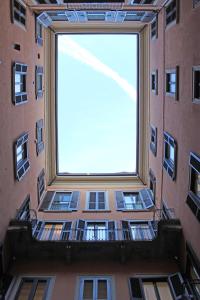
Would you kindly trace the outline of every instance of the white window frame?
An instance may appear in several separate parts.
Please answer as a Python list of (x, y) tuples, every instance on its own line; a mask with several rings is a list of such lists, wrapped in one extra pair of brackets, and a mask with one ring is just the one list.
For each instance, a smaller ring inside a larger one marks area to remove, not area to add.
[[(109, 210), (108, 197), (108, 193), (107, 191), (103, 191), (97, 190), (99, 191), (94, 190), (96, 191), (88, 191), (86, 194), (86, 210), (93, 211), (104, 211)], [(104, 194), (105, 205), (105, 209), (101, 209), (97, 208), (97, 193), (96, 196), (96, 202), (95, 207), (94, 209), (90, 209), (89, 207), (90, 195), (91, 192), (100, 193), (98, 192), (103, 192)]]

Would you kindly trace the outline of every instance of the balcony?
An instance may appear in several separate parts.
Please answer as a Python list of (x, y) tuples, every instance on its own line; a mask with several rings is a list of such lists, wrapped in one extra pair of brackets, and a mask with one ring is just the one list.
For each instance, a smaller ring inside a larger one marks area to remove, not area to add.
[(68, 262), (82, 260), (118, 260), (122, 262), (137, 259), (166, 259), (164, 258), (172, 259), (180, 257), (180, 248), (182, 237), (182, 231), (180, 221), (176, 219), (163, 219), (163, 212), (158, 210), (154, 213), (154, 217), (151, 222), (131, 222), (127, 228), (128, 223), (124, 223), (122, 227), (111, 227), (108, 221), (107, 224), (88, 224), (84, 229), (68, 226), (70, 222), (65, 222), (65, 226), (55, 222), (49, 223), (43, 222), (36, 219), (28, 220), (12, 220), (8, 228), (6, 240), (7, 253), (11, 253), (5, 258), (7, 262), (12, 257), (20, 258), (27, 257), (34, 259), (48, 259), (55, 258), (64, 259)]

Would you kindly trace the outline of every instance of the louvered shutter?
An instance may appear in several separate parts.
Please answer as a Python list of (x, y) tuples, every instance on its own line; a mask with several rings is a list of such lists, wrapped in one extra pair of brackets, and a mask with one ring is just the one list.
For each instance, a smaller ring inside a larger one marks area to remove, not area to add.
[(122, 227), (123, 239), (126, 240), (130, 240), (131, 238), (129, 223), (128, 221), (122, 221)]
[(153, 196), (152, 191), (148, 188), (144, 189), (143, 189), (139, 191), (139, 197), (141, 198), (146, 209), (148, 209), (154, 206), (153, 200)]
[(49, 27), (52, 23), (52, 19), (51, 18), (48, 14), (49, 13), (43, 12), (37, 17), (37, 21), (42, 24), (45, 28)]
[(65, 222), (63, 225), (62, 231), (61, 240), (69, 240), (71, 235), (70, 236), (71, 232), (71, 228), (72, 222)]
[(89, 200), (88, 207), (90, 209), (94, 209), (95, 211), (96, 207), (96, 194), (98, 193), (94, 192), (90, 192), (89, 194), (89, 198), (88, 202)]
[(84, 236), (85, 222), (84, 220), (78, 220), (77, 223), (76, 234), (76, 238), (78, 241), (82, 241)]
[(108, 240), (110, 241), (111, 240), (115, 240), (116, 239), (115, 232), (115, 222), (113, 221), (109, 221), (108, 224)]
[(180, 274), (181, 273), (177, 273), (173, 274), (168, 277), (168, 281), (174, 298), (175, 300), (182, 299), (182, 295), (183, 296), (185, 292), (184, 283), (182, 278)]
[(73, 209), (77, 209), (77, 206), (79, 198), (80, 192), (78, 191), (73, 191), (72, 194), (70, 203), (70, 207), (69, 208), (73, 210)]
[(120, 191), (116, 191), (115, 195), (116, 193), (116, 199), (117, 209), (122, 210), (124, 209), (124, 201), (123, 192)]
[(105, 192), (98, 192), (98, 209), (102, 210), (105, 209)]
[(48, 191), (45, 196), (41, 205), (39, 209), (39, 211), (48, 210), (50, 204), (55, 192), (53, 191)]
[(131, 300), (144, 300), (144, 298), (142, 294), (142, 291), (140, 282), (139, 278), (130, 278), (130, 282), (131, 294)]
[(38, 239), (39, 238), (39, 234), (41, 230), (42, 226), (42, 223), (44, 222), (40, 221), (39, 221), (36, 226), (36, 228), (34, 232), (34, 237)]

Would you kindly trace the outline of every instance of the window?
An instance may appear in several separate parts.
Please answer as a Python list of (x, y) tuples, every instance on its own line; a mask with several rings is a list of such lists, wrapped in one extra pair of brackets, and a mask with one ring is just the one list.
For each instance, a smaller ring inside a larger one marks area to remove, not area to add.
[(150, 128), (150, 148), (152, 152), (154, 155), (155, 157), (157, 153), (157, 128), (151, 125)]
[(173, 97), (176, 99), (174, 100), (179, 100), (179, 68), (177, 65), (176, 69), (172, 70), (167, 70), (166, 73), (166, 95), (169, 96)]
[(26, 83), (27, 69), (27, 65), (18, 63), (14, 63), (13, 66), (13, 89), (12, 87), (13, 92), (13, 96), (12, 98), (15, 105), (21, 104), (27, 102), (27, 98)]
[(186, 201), (193, 213), (200, 222), (200, 157), (193, 153), (190, 153), (189, 170), (190, 170), (189, 189), (188, 195), (187, 197), (187, 201)]
[(112, 296), (112, 281), (110, 277), (99, 276), (97, 277), (87, 277), (85, 276), (80, 278), (79, 289), (79, 300), (109, 300), (113, 299)]
[(194, 103), (198, 103), (199, 105), (200, 101), (200, 66), (195, 66), (197, 67), (193, 67), (193, 101)]
[(35, 79), (36, 99), (41, 98), (43, 95), (43, 67), (39, 66), (36, 66), (35, 73)]
[(15, 166), (15, 174), (16, 178), (18, 181), (22, 179), (29, 169), (30, 167), (28, 152), (28, 133), (24, 133), (17, 139), (14, 145)]
[(44, 45), (43, 44), (43, 39), (42, 35), (43, 31), (42, 25), (39, 21), (38, 23), (37, 17), (35, 17), (35, 33), (36, 43), (40, 46)]
[(45, 175), (44, 168), (39, 175), (37, 180), (38, 196), (38, 202), (39, 204), (41, 200), (45, 190)]
[(98, 192), (88, 192), (87, 195), (87, 205), (86, 209), (91, 210), (104, 210), (108, 209), (108, 205), (107, 201), (106, 192), (101, 192), (102, 191)]
[(156, 196), (156, 178), (152, 170), (150, 168), (149, 173), (149, 187), (151, 191), (153, 196), (153, 200), (155, 204)]
[(167, 277), (163, 276), (147, 276), (144, 278), (139, 277), (135, 278), (130, 278), (130, 284), (131, 296), (135, 299), (141, 299), (145, 300), (152, 299), (165, 300), (182, 299), (182, 296), (185, 295), (187, 300), (188, 298), (189, 294), (187, 290), (184, 285), (184, 281), (179, 273), (175, 273)]
[(46, 211), (50, 210), (55, 211), (70, 211), (77, 210), (77, 207), (80, 195), (80, 192), (78, 191), (69, 192), (65, 191), (61, 191), (57, 192), (53, 191), (48, 191), (46, 194), (40, 207), (40, 210)]
[(36, 226), (33, 234), (36, 239), (45, 241), (52, 240), (56, 240), (60, 241), (65, 240), (69, 240), (71, 237), (71, 232), (72, 222), (68, 221), (62, 222), (53, 222), (49, 221), (47, 222), (39, 221)]
[(137, 241), (142, 240), (152, 240), (155, 236), (155, 234), (152, 226), (152, 222), (150, 221), (122, 221), (122, 227), (123, 239), (126, 240), (133, 240)]
[(11, 4), (12, 8), (11, 6), (12, 17), (11, 15), (12, 22), (16, 22), (21, 25), (25, 26), (26, 24), (26, 10), (25, 6), (21, 0), (11, 0)]
[(152, 191), (149, 189), (144, 189), (138, 192), (128, 192), (116, 191), (115, 193), (117, 210), (121, 210), (125, 211), (132, 210), (140, 210), (152, 208), (154, 206), (153, 199)]
[(24, 201), (22, 205), (18, 211), (17, 210), (16, 219), (18, 220), (29, 221), (30, 219), (30, 195), (28, 195)]
[(166, 5), (165, 9), (166, 21), (166, 26), (167, 28), (170, 24), (171, 25), (175, 24), (179, 22), (179, 0), (172, 0)]
[(193, 0), (193, 6), (194, 8), (199, 6), (200, 4), (200, 0)]
[(153, 93), (154, 91), (155, 95), (158, 95), (158, 70), (155, 71), (151, 73), (151, 89)]
[(41, 120), (37, 121), (36, 124), (36, 151), (37, 155), (38, 155), (43, 151), (44, 147), (43, 135), (44, 129), (43, 130), (44, 122), (42, 118)]
[(200, 299), (200, 264), (199, 260), (193, 250), (189, 244), (186, 245), (187, 255), (186, 274), (188, 280), (191, 288), (192, 288), (193, 292), (196, 297), (196, 299)]
[(172, 179), (173, 180), (175, 180), (176, 176), (176, 169), (177, 151), (177, 146), (176, 142), (173, 137), (166, 132), (164, 132), (164, 160), (163, 164), (164, 168)]
[(155, 39), (158, 38), (158, 18), (157, 17), (152, 21), (151, 26), (151, 39)]
[(83, 240), (90, 241), (94, 241), (115, 240), (116, 238), (115, 226), (115, 222), (113, 221), (92, 221), (78, 220), (76, 226), (76, 239), (80, 241)]

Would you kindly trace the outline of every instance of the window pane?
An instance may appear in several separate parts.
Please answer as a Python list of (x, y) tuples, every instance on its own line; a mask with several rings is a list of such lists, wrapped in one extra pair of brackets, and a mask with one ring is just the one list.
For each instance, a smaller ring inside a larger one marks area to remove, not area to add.
[(44, 299), (46, 284), (48, 283), (45, 281), (39, 281), (36, 288), (35, 294), (33, 300), (42, 300)]
[(63, 224), (55, 224), (53, 230), (52, 238), (50, 239), (55, 240), (59, 240), (61, 235)]
[(97, 292), (98, 297), (97, 295), (98, 300), (104, 300), (104, 299), (106, 300), (107, 298), (107, 281), (105, 280), (98, 280), (98, 294)]
[(18, 297), (17, 296), (17, 300), (25, 300), (29, 299), (29, 296), (31, 292), (33, 281), (27, 282), (24, 281), (21, 286)]
[(84, 280), (84, 284), (83, 295), (83, 299), (86, 300), (93, 300), (93, 280)]
[(160, 300), (173, 300), (170, 290), (169, 286), (167, 282), (158, 282), (156, 283), (160, 298)]
[(42, 233), (40, 237), (41, 240), (49, 240), (50, 238), (50, 236), (53, 226), (52, 224), (45, 224), (44, 229), (43, 227)]
[(144, 282), (143, 285), (145, 297), (145, 300), (157, 300), (157, 299), (154, 287), (154, 283), (152, 282)]
[(53, 200), (53, 202), (51, 206), (51, 209), (54, 210), (65, 210), (69, 209), (71, 198), (71, 193), (60, 192), (56, 192), (55, 196)]

